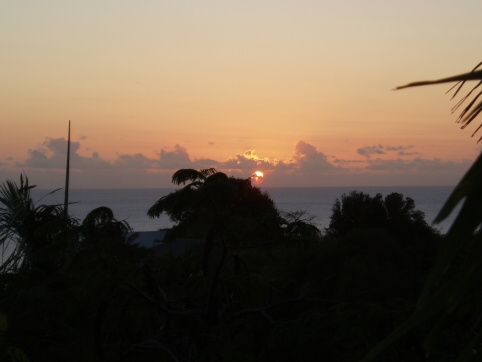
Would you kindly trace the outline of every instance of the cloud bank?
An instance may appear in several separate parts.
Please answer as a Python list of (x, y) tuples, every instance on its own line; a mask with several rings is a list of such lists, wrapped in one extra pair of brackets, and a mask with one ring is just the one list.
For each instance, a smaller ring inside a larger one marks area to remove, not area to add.
[[(472, 160), (465, 160), (458, 162), (423, 158), (412, 145), (371, 145), (353, 149), (353, 159), (344, 159), (323, 153), (315, 146), (302, 140), (295, 144), (290, 158), (276, 160), (260, 157), (254, 149), (247, 150), (223, 160), (191, 157), (186, 148), (178, 144), (171, 147), (161, 148), (155, 157), (151, 158), (141, 153), (129, 154), (118, 154), (116, 159), (110, 162), (94, 151), (90, 156), (80, 156), (81, 141), (71, 142), (71, 185), (76, 188), (124, 188), (171, 187), (171, 176), (177, 170), (183, 168), (203, 169), (212, 167), (231, 176), (247, 178), (258, 169), (265, 173), (265, 186), (351, 186), (454, 185), (471, 165)], [(67, 141), (63, 138), (47, 138), (39, 147), (28, 150), (28, 158), (20, 161), (9, 158), (0, 161), (0, 174), (3, 180), (8, 179), (17, 180), (20, 173), (25, 173), (31, 181), (43, 188), (62, 187), (65, 172)]]

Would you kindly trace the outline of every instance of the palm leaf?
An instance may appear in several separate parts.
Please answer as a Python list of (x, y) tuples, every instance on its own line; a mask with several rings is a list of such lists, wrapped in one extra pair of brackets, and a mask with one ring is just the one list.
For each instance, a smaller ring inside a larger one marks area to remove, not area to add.
[[(0, 239), (2, 264), (0, 272), (15, 271), (22, 267), (30, 265), (34, 257), (42, 249), (42, 253), (54, 257), (63, 253), (70, 245), (63, 236), (73, 230), (75, 221), (65, 216), (61, 205), (36, 205), (30, 195), (30, 191), (36, 185), (29, 185), (28, 178), (21, 175), (19, 185), (9, 180), (0, 185)], [(50, 253), (48, 249), (59, 251), (59, 253)], [(73, 241), (76, 238), (68, 238)]]
[[(398, 90), (412, 87), (458, 82), (450, 89), (457, 88), (453, 96), (454, 98), (462, 88), (466, 81), (472, 81), (477, 80), (481, 81), (477, 85), (473, 87), (471, 91), (456, 104), (452, 110), (453, 111), (457, 110), (461, 104), (465, 102), (482, 83), (482, 70), (476, 70), (482, 65), (481, 61), (471, 72), (449, 77), (436, 80), (414, 82), (394, 88)], [(482, 94), (482, 91), (479, 91), (463, 110), (457, 119), (457, 122), (462, 123), (462, 129), (471, 123), (479, 114), (482, 110), (482, 101), (476, 104), (476, 102)], [(482, 127), (482, 123), (473, 133), (472, 136)], [(478, 141), (482, 140), (481, 136)]]
[[(482, 202), (482, 155), (480, 155), (453, 191), (435, 219), (437, 224), (449, 216), (457, 205), (463, 201), (461, 209), (445, 237), (417, 302), (417, 309), (412, 316), (370, 351), (363, 361), (370, 361), (393, 343), (425, 321), (444, 311), (445, 315), (454, 313), (463, 301), (479, 288), (482, 281), (482, 234), (477, 232), (482, 222), (482, 210), (480, 206)], [(471, 72), (455, 76), (432, 81), (415, 82), (396, 88), (401, 89), (418, 86), (453, 82), (457, 82), (454, 96), (461, 90), (466, 81), (473, 80), (482, 80), (482, 70), (477, 70), (482, 64), (480, 62)], [(482, 102), (476, 103), (482, 92), (480, 90), (467, 105), (458, 117), (457, 122), (463, 123), (463, 129), (482, 111)], [(451, 264), (462, 248), (467, 248), (467, 256), (455, 274), (442, 286), (441, 279), (446, 273)], [(425, 341), (427, 356), (433, 348), (444, 323), (443, 315)], [(459, 356), (460, 361), (470, 360), (473, 356), (474, 346), (480, 345), (480, 337), (476, 336), (464, 347)], [(453, 108), (453, 112), (466, 101), (482, 83), (480, 82)], [(474, 234), (477, 234), (476, 240), (472, 243)], [(474, 133), (481, 129), (480, 125)]]
[(180, 169), (173, 174), (172, 179), (172, 183), (176, 184), (177, 185), (184, 184), (184, 185), (189, 181), (193, 182), (201, 180), (202, 181), (206, 179), (205, 175), (201, 172), (197, 170), (193, 169)]
[(202, 170), (198, 171), (206, 177), (208, 177), (208, 176), (216, 174), (217, 172), (215, 168), (210, 168), (206, 169), (200, 169)]
[(396, 87), (395, 89), (398, 90), (407, 88), (412, 87), (428, 85), (432, 85), (439, 84), (455, 82), (464, 82), (470, 80), (482, 80), (482, 70), (475, 71), (474, 70), (470, 72), (458, 75), (445, 78), (437, 79), (439, 80), (420, 81), (409, 83), (405, 85)]

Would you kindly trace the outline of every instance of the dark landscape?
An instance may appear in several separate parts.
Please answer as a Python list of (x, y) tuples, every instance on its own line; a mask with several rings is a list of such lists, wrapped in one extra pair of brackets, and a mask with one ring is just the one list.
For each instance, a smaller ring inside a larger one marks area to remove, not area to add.
[[(182, 188), (158, 199), (146, 213), (152, 218), (166, 213), (176, 225), (167, 232), (166, 242), (174, 244), (182, 240), (200, 240), (179, 254), (165, 252), (161, 254), (133, 245), (125, 236), (131, 230), (127, 223), (116, 218), (107, 206), (92, 210), (81, 222), (66, 215), (64, 206), (34, 204), (29, 193), (34, 186), (22, 175), (18, 183), (7, 181), (1, 185), (0, 236), (4, 246), (14, 252), (3, 262), (0, 275), (0, 295), (2, 359), (17, 361), (311, 361), (358, 361), (417, 310), (417, 301), (444, 236), (428, 225), (412, 199), (397, 193), (373, 196), (357, 191), (341, 195), (333, 205), (331, 221), (326, 230), (319, 230), (302, 211), (281, 215), (269, 195), (251, 184), (251, 179), (236, 179), (214, 169), (198, 170), (184, 169), (176, 172), (171, 180)], [(478, 326), (478, 293), (472, 293), (455, 312), (440, 320), (429, 318), (407, 332), (381, 354), (380, 360), (400, 361), (453, 360)], [(467, 250), (462, 250), (442, 282), (443, 287), (459, 272)], [(428, 349), (424, 339), (431, 329), (436, 333)]]
[[(117, 219), (108, 207), (94, 209), (81, 223), (65, 215), (62, 206), (34, 205), (29, 195), (31, 186), (22, 176), (20, 183), (5, 182), (1, 190), (2, 214), (2, 237), (17, 241), (17, 249), (2, 266), (0, 306), (4, 319), (4, 354), (25, 355), (31, 360), (187, 361), (262, 360), (276, 361), (309, 360), (353, 361), (360, 359), (380, 340), (411, 314), (442, 236), (425, 222), (423, 213), (417, 211), (413, 200), (395, 193), (384, 198), (355, 191), (342, 195), (334, 205), (330, 225), (325, 231), (318, 230), (301, 212), (282, 217), (268, 194), (263, 193), (248, 180), (235, 179), (213, 169), (203, 170), (180, 170), (173, 175), (173, 182), (184, 187), (160, 199), (147, 212), (152, 218), (166, 212), (176, 224), (168, 233), (168, 241), (175, 244), (179, 239), (196, 239), (204, 242), (186, 249), (181, 255), (163, 254), (133, 246), (124, 240), (130, 225)], [(423, 352), (414, 331), (384, 355), (391, 360), (415, 360)], [(462, 325), (442, 342), (446, 348), (458, 346)]]

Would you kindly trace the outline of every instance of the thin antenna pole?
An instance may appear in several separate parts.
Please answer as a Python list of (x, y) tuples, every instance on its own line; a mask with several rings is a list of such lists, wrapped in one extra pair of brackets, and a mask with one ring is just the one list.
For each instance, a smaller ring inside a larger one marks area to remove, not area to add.
[(69, 183), (70, 163), (70, 121), (69, 119), (68, 134), (67, 157), (66, 166), (66, 175), (65, 186), (64, 207), (64, 216), (67, 217), (68, 215), (68, 205), (69, 187)]

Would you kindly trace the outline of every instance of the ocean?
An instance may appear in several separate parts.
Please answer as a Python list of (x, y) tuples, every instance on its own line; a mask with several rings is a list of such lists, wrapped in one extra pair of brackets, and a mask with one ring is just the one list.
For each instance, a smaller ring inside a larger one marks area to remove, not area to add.
[[(428, 223), (432, 222), (454, 188), (447, 186), (427, 186), (425, 187), (280, 187), (260, 188), (271, 196), (279, 210), (284, 212), (303, 211), (314, 217), (313, 222), (323, 231), (329, 224), (333, 204), (343, 193), (347, 194), (354, 190), (365, 192), (373, 196), (378, 193), (385, 196), (393, 192), (400, 193), (415, 200), (415, 208), (425, 213), (425, 218)], [(106, 206), (112, 209), (117, 219), (127, 221), (134, 231), (152, 231), (169, 227), (173, 224), (167, 216), (163, 215), (157, 219), (150, 219), (147, 215), (147, 210), (161, 197), (175, 190), (171, 188), (153, 189), (71, 189), (69, 197), (69, 212), (75, 218), (81, 220), (93, 209), (100, 206)], [(32, 189), (32, 195), (38, 204), (63, 204), (63, 189), (49, 195), (49, 190), (40, 190)], [(448, 219), (435, 227), (445, 234), (456, 215), (455, 211)]]

